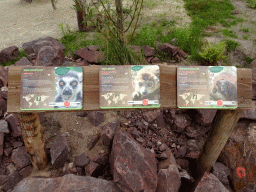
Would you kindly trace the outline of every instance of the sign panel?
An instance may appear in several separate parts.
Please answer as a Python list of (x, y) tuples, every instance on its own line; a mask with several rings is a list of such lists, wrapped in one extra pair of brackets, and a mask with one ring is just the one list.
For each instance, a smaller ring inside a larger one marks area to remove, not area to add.
[(237, 97), (237, 71), (236, 67), (232, 66), (179, 66), (177, 69), (177, 102), (179, 108), (237, 108), (238, 104)]
[(144, 65), (140, 66), (138, 65), (134, 66), (128, 65), (122, 66), (101, 66), (99, 73), (100, 91), (100, 108), (145, 108), (160, 107), (160, 85), (159, 70), (159, 66), (155, 65)]
[(21, 87), (20, 106), (21, 110), (50, 110), (67, 109), (71, 110), (76, 109), (82, 109), (83, 91), (82, 89), (83, 85), (83, 76), (82, 67), (23, 67), (21, 75)]

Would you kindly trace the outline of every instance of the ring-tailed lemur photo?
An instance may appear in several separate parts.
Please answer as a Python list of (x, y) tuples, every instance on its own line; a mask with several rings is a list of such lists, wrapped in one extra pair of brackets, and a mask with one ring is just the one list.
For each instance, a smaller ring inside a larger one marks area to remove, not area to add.
[(69, 71), (64, 75), (59, 75), (57, 80), (56, 85), (57, 94), (54, 100), (54, 102), (63, 102), (67, 101), (72, 102), (82, 102), (82, 78), (81, 73), (74, 71)]
[(133, 93), (133, 100), (141, 100), (145, 99), (154, 100), (159, 100), (160, 98), (160, 87), (159, 72), (159, 68), (158, 66), (152, 67), (154, 66), (146, 66), (141, 69), (141, 70), (137, 72), (135, 79), (134, 78), (135, 89)]

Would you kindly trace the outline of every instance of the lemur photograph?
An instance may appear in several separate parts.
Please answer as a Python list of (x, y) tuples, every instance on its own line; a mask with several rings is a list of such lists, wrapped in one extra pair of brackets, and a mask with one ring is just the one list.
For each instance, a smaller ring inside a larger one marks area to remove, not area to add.
[[(80, 102), (80, 104), (76, 106), (70, 107), (73, 108), (81, 108), (82, 106), (82, 72), (79, 72), (70, 70), (64, 75), (58, 75), (56, 83), (56, 90), (57, 94), (54, 99), (54, 102), (67, 102), (65, 101), (72, 102)], [(56, 106), (55, 106), (55, 108), (60, 108)]]
[(159, 70), (159, 66), (155, 65), (157, 66), (145, 66), (140, 70), (136, 73), (133, 81), (134, 89), (135, 87), (133, 94), (132, 93), (133, 99), (134, 100), (141, 100), (145, 99), (152, 100), (160, 100), (160, 85)]

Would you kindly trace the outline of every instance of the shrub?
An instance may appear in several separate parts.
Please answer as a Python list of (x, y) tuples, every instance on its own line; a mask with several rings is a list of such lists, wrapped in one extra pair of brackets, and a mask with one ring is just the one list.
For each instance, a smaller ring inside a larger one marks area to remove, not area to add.
[(226, 46), (227, 50), (227, 52), (229, 52), (236, 49), (237, 47), (237, 46), (241, 45), (237, 42), (229, 39), (227, 40), (226, 41), (227, 48)]
[(210, 43), (203, 45), (202, 50), (204, 51), (200, 53), (199, 54), (204, 61), (204, 63), (206, 62), (208, 64), (213, 65), (217, 63), (215, 62), (222, 60), (226, 58), (227, 57), (223, 55), (224, 52), (226, 47), (226, 43), (225, 42), (221, 42), (214, 46)]

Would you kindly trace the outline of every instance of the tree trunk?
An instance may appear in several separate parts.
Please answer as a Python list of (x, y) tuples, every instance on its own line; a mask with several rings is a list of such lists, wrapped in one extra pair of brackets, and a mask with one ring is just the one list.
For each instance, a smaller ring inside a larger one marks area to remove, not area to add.
[(84, 20), (86, 16), (85, 9), (85, 0), (76, 0), (76, 5), (80, 7), (80, 10), (76, 10), (77, 15), (78, 27), (80, 32), (84, 32), (88, 30), (86, 30), (87, 28), (87, 23), (85, 22), (83, 23)]

